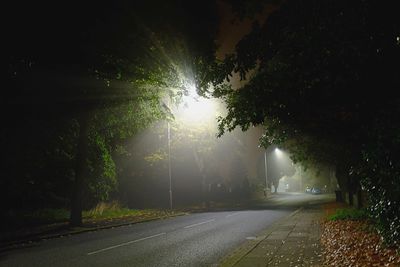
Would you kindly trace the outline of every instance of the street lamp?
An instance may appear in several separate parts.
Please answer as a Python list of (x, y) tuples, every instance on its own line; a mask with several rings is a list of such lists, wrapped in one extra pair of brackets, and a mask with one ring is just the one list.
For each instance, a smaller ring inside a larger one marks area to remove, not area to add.
[[(167, 120), (167, 135), (168, 155), (168, 164), (169, 184), (169, 205), (171, 210), (173, 206), (172, 197), (172, 178), (171, 159), (171, 134), (170, 136), (171, 129), (169, 120)], [(162, 101), (162, 106), (167, 113), (171, 116), (173, 117), (173, 115), (169, 105), (170, 101), (168, 99), (168, 104), (166, 104), (163, 102)]]
[(187, 93), (183, 97), (183, 102), (178, 111), (183, 122), (189, 126), (193, 126), (193, 124), (203, 123), (208, 123), (211, 116), (215, 115), (216, 105), (215, 101), (213, 101), (207, 98), (201, 97), (197, 94), (195, 86), (192, 84), (187, 86)]
[(167, 128), (168, 146), (168, 164), (169, 182), (169, 195), (170, 209), (172, 209), (172, 179), (171, 162), (171, 144), (170, 127), (170, 123), (171, 122), (167, 121)]
[[(267, 164), (267, 149), (265, 149), (264, 154), (264, 161), (265, 177), (265, 197), (267, 197), (268, 187), (268, 180), (267, 169), (268, 171)], [(276, 155), (278, 158), (282, 157), (283, 153), (279, 148), (275, 148), (274, 151)]]
[(267, 152), (265, 149), (264, 154), (264, 160), (265, 176), (265, 197), (267, 197), (268, 187), (268, 183), (267, 168)]
[[(205, 120), (210, 117), (215, 110), (215, 103), (209, 99), (203, 98), (197, 95), (195, 85), (189, 84), (186, 89), (187, 89), (187, 94), (183, 98), (183, 105), (175, 108), (174, 115), (170, 106), (170, 101), (168, 98), (168, 106), (163, 101), (162, 105), (168, 114), (169, 113), (174, 119), (177, 112), (180, 117), (186, 124), (193, 123), (194, 121), (198, 122), (202, 121), (204, 123)], [(167, 120), (167, 128), (168, 150), (168, 164), (169, 186), (169, 199), (170, 209), (174, 208), (173, 207), (172, 174), (171, 161), (171, 129), (169, 120)]]
[(280, 157), (278, 158), (282, 157), (283, 153), (279, 148), (275, 148), (274, 152), (276, 153), (277, 157)]

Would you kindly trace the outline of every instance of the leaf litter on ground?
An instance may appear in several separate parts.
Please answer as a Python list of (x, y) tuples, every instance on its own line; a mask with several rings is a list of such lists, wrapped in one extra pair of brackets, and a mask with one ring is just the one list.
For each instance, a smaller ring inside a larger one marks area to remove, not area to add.
[[(322, 222), (322, 232), (321, 241), (323, 249), (323, 266), (350, 266), (354, 267), (375, 266), (379, 266), (400, 267), (400, 257), (397, 248), (386, 247), (381, 238), (369, 221), (365, 219), (361, 220), (353, 220), (346, 219), (342, 220), (326, 220)], [(325, 209), (327, 214), (331, 213), (336, 207), (329, 207)]]

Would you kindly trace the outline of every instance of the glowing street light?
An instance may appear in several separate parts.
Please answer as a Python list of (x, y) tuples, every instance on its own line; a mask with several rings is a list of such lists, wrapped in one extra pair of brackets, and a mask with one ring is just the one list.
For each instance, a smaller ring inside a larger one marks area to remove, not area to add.
[[(265, 148), (264, 155), (264, 161), (265, 177), (265, 197), (267, 197), (268, 183), (267, 166), (267, 151)], [(278, 149), (280, 148), (276, 148), (275, 147), (274, 152), (278, 158), (281, 158), (283, 154), (282, 150)]]
[(279, 148), (275, 148), (274, 152), (276, 153), (277, 157), (280, 157), (278, 158), (282, 157), (283, 153)]
[(210, 118), (214, 113), (216, 108), (215, 106), (215, 102), (207, 98), (201, 97), (197, 94), (196, 89), (194, 85), (189, 85), (187, 88), (187, 93), (183, 97), (183, 104), (179, 111), (180, 114), (183, 121), (188, 124), (193, 123), (204, 122)]
[[(183, 106), (177, 108), (177, 112), (185, 123), (190, 124), (201, 122), (205, 122), (212, 114), (216, 108), (214, 102), (209, 99), (203, 98), (197, 95), (196, 89), (194, 85), (190, 85), (186, 87), (187, 93), (183, 98)], [(167, 121), (167, 127), (168, 149), (168, 163), (169, 185), (169, 199), (170, 209), (174, 208), (173, 207), (172, 174), (171, 161), (171, 130), (170, 123), (171, 122)], [(171, 109), (168, 100), (168, 106), (163, 102), (163, 106), (172, 116), (173, 114)]]

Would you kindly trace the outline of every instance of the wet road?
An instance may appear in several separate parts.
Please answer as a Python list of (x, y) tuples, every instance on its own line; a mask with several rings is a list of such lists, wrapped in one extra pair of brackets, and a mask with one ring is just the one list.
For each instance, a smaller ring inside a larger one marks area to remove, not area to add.
[(178, 217), (93, 232), (44, 241), (34, 244), (30, 247), (7, 252), (0, 255), (0, 266), (141, 266), (208, 266), (216, 264), (219, 260), (237, 246), (250, 239), (266, 228), (275, 221), (288, 214), (300, 205), (310, 204), (314, 201), (318, 202), (325, 197), (300, 194), (285, 194), (271, 199), (262, 207), (251, 210), (212, 212), (192, 214)]

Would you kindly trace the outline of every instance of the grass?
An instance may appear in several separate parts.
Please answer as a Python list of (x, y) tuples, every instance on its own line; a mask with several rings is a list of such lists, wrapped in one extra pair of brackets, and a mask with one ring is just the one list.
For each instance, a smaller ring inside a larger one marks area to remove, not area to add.
[(340, 208), (342, 209), (337, 209), (336, 212), (328, 216), (328, 220), (334, 220), (332, 221), (341, 220), (361, 220), (368, 219), (368, 215), (366, 211), (367, 210), (362, 209), (346, 208)]
[(42, 209), (24, 213), (16, 214), (16, 219), (20, 220), (25, 223), (30, 224), (40, 224), (51, 223), (60, 222), (68, 220), (69, 216), (69, 211), (68, 211), (64, 209), (51, 209), (47, 208), (49, 209)]
[(47, 208), (31, 211), (9, 211), (5, 213), (3, 218), (0, 222), (0, 226), (4, 226), (1, 231), (4, 230), (10, 230), (23, 228), (28, 227), (52, 224), (57, 223), (64, 222), (68, 221), (70, 212), (65, 209), (57, 209)]
[(121, 207), (119, 203), (115, 202), (107, 203), (101, 202), (92, 209), (87, 211), (83, 211), (83, 219), (105, 219), (118, 218), (130, 216), (148, 216), (155, 215), (161, 211), (156, 210), (152, 210), (146, 209), (142, 210), (132, 209)]
[[(140, 210), (123, 207), (117, 202), (106, 203), (102, 202), (91, 209), (84, 211), (82, 215), (84, 220), (101, 220), (114, 219), (128, 217), (148, 218), (168, 215), (166, 211), (152, 209), (142, 209)], [(17, 227), (24, 226), (31, 226), (64, 222), (68, 222), (70, 214), (69, 210), (63, 209), (40, 209), (40, 210), (20, 212), (14, 212), (6, 215), (6, 225)]]

